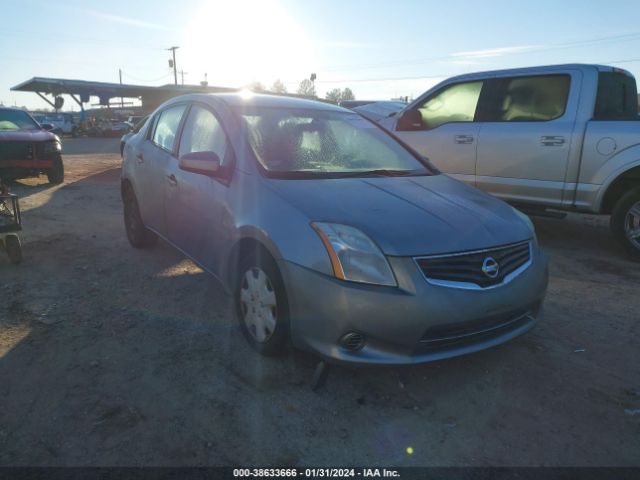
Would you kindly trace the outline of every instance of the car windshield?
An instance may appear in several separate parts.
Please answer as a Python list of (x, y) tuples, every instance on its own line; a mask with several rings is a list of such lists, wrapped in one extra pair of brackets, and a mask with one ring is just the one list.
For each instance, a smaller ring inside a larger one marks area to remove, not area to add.
[(18, 110), (0, 110), (0, 131), (15, 130), (31, 130), (40, 129), (40, 127), (29, 115), (22, 111)]
[(257, 108), (243, 107), (239, 112), (248, 129), (249, 142), (262, 166), (268, 175), (288, 178), (357, 176), (378, 175), (383, 176), (426, 175), (435, 173), (389, 135), (374, 124), (354, 113), (312, 109)]

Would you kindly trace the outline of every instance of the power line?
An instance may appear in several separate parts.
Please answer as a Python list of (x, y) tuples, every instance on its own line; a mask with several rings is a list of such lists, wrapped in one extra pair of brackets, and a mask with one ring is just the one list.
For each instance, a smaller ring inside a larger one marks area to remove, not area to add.
[[(382, 68), (390, 66), (414, 66), (441, 60), (447, 60), (467, 58), (482, 58), (484, 51), (488, 55), (493, 51), (500, 51), (502, 48), (496, 48), (477, 51), (462, 52), (445, 56), (430, 57), (400, 61), (399, 59), (392, 62), (375, 63), (375, 64), (331, 66), (318, 68), (325, 72), (343, 70), (350, 71)], [(585, 46), (590, 46), (605, 43), (634, 40), (640, 39), (640, 32), (634, 32), (625, 34), (587, 39), (544, 46), (535, 46), (529, 47), (525, 50), (503, 51), (499, 52), (501, 56), (518, 54), (519, 55), (554, 50), (567, 49)]]

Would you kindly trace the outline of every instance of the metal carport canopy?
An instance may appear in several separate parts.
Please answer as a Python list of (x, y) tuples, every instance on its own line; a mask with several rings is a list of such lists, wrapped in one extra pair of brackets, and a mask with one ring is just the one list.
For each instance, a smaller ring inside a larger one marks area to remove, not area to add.
[(42, 94), (50, 94), (54, 96), (65, 94), (71, 95), (74, 100), (81, 105), (89, 101), (90, 96), (98, 97), (102, 105), (107, 105), (111, 98), (119, 97), (141, 99), (144, 107), (154, 107), (168, 99), (181, 94), (201, 92), (202, 93), (227, 92), (238, 91), (234, 88), (194, 85), (179, 85), (147, 86), (66, 79), (34, 77), (11, 88), (12, 91), (34, 92), (50, 103)]

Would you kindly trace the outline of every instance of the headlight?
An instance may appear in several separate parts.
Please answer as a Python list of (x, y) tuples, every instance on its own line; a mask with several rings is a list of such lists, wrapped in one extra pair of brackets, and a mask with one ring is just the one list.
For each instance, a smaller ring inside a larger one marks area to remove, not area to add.
[(51, 142), (46, 142), (44, 145), (43, 152), (46, 154), (56, 153), (61, 151), (61, 143), (57, 141), (53, 141)]
[(340, 279), (357, 282), (391, 286), (396, 286), (397, 284), (388, 261), (382, 252), (370, 238), (358, 229), (346, 225), (329, 223), (312, 223), (311, 225), (319, 235), (330, 257), (335, 276)]

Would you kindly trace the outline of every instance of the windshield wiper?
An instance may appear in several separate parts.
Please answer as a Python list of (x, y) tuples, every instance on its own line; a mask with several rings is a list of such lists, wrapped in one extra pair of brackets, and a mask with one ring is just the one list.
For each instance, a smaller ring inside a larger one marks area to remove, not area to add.
[(393, 177), (410, 176), (422, 174), (422, 170), (404, 170), (382, 169), (374, 169), (376, 170), (362, 171), (342, 172), (338, 172), (332, 173), (340, 178), (359, 177)]

